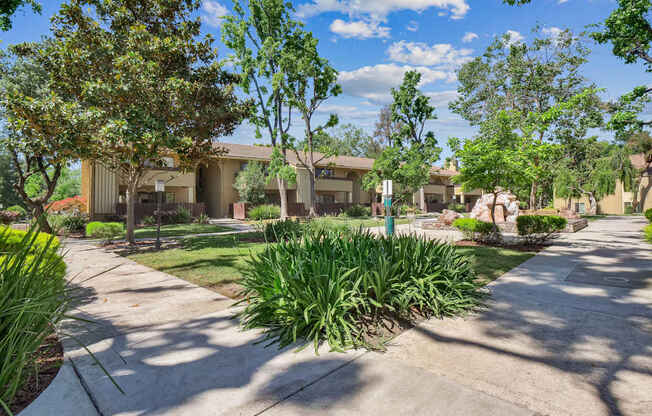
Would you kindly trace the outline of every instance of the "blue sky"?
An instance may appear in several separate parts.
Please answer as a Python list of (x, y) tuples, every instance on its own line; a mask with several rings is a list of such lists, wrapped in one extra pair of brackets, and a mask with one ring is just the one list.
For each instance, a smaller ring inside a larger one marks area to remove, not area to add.
[[(603, 21), (615, 7), (615, 0), (534, 0), (532, 5), (513, 7), (502, 4), (502, 0), (301, 0), (294, 2), (299, 17), (320, 41), (320, 52), (339, 72), (344, 93), (322, 105), (324, 120), (331, 111), (339, 115), (341, 124), (352, 123), (372, 132), (378, 111), (389, 99), (389, 89), (399, 84), (404, 70), (416, 67), (422, 72), (423, 82), (422, 89), (433, 99), (439, 119), (428, 124), (444, 148), (448, 136), (469, 137), (475, 132), (466, 122), (448, 111), (447, 102), (454, 98), (456, 88), (455, 69), (466, 60), (482, 53), (494, 37), (509, 31), (516, 37), (530, 38), (532, 28), (538, 23), (551, 33), (558, 29), (569, 28), (575, 32), (583, 30), (586, 25)], [(609, 46), (591, 45), (592, 53), (584, 75), (606, 90), (605, 97), (615, 97), (649, 81), (641, 65), (626, 65), (611, 54)], [(43, 13), (39, 16), (28, 10), (20, 10), (15, 17), (13, 29), (0, 34), (3, 46), (24, 41), (36, 40), (49, 33), (49, 20), (62, 2), (57, 0), (43, 1)], [(229, 54), (220, 42), (220, 17), (231, 11), (231, 0), (204, 0), (200, 14), (204, 17), (203, 31), (215, 35), (222, 58)], [(234, 136), (222, 140), (243, 143), (265, 142), (254, 138), (252, 127), (245, 125), (237, 130)], [(301, 136), (301, 126), (298, 122), (293, 131), (296, 136)], [(441, 158), (450, 154), (446, 148)]]

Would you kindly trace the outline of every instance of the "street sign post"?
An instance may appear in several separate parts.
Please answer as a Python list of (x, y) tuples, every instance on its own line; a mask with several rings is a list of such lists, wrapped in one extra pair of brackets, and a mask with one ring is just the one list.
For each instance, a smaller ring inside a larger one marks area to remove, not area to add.
[(155, 191), (157, 195), (157, 221), (156, 244), (156, 250), (160, 250), (161, 245), (160, 238), (161, 216), (161, 212), (162, 196), (165, 189), (165, 180), (156, 180), (155, 185)]
[(383, 195), (385, 211), (385, 223), (386, 235), (390, 236), (394, 234), (394, 219), (391, 213), (392, 200), (393, 190), (393, 184), (392, 180), (383, 180)]

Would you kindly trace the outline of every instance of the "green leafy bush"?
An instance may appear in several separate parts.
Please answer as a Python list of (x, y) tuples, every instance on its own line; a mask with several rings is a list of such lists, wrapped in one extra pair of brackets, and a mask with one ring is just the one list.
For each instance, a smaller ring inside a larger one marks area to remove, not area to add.
[(371, 209), (372, 208), (361, 205), (352, 205), (351, 207), (347, 208), (344, 212), (345, 216), (353, 218), (369, 216), (371, 216)]
[(459, 213), (463, 213), (467, 210), (466, 209), (464, 205), (459, 203), (452, 202), (448, 205), (448, 209)]
[(652, 223), (652, 208), (645, 210), (644, 214), (648, 221)]
[(306, 232), (316, 233), (325, 232), (330, 232), (349, 233), (353, 231), (351, 225), (343, 221), (339, 221), (331, 217), (326, 216), (326, 217), (313, 218), (308, 221), (305, 226), (306, 228)]
[(199, 216), (194, 219), (194, 222), (198, 224), (209, 224), (210, 217), (204, 213), (201, 213)]
[(23, 207), (19, 205), (14, 205), (7, 208), (6, 211), (14, 212), (19, 214), (19, 216), (24, 217), (27, 215), (27, 210)]
[(481, 294), (468, 258), (458, 253), (456, 247), (412, 236), (378, 237), (366, 232), (347, 234), (333, 232), (305, 233), (302, 238), (285, 240), (269, 246), (260, 254), (252, 257), (242, 283), (245, 289), (243, 302), (246, 306), (242, 314), (244, 328), (264, 328), (266, 339), (283, 347), (300, 340), (312, 342), (316, 350), (321, 342), (327, 342), (333, 350), (342, 350), (355, 347), (380, 348), (383, 342), (375, 338), (382, 323), (399, 319), (414, 320), (417, 316), (440, 317), (455, 315), (468, 311), (480, 303)]
[(176, 211), (174, 219), (174, 223), (179, 224), (188, 224), (192, 222), (192, 213), (187, 209), (183, 207), (179, 207)]
[(647, 242), (652, 243), (652, 224), (645, 226), (644, 229), (644, 235)]
[(624, 209), (624, 214), (628, 215), (633, 214), (634, 210), (632, 206), (630, 205), (626, 205)]
[(84, 215), (85, 214), (73, 213), (75, 214), (65, 215), (61, 224), (64, 230), (68, 233), (83, 233), (88, 222), (88, 216)]
[(157, 224), (157, 220), (155, 216), (146, 216), (142, 218), (142, 221), (143, 225), (148, 226), (152, 226)]
[(283, 220), (265, 223), (262, 228), (263, 233), (266, 241), (271, 242), (280, 241), (296, 237), (301, 236), (304, 230), (304, 226), (298, 221), (290, 219)]
[[(26, 372), (35, 365), (32, 361), (33, 355), (47, 336), (52, 333), (67, 311), (71, 297), (67, 294), (64, 277), (65, 265), (61, 257), (54, 248), (59, 245), (57, 237), (33, 231), (18, 233), (5, 227), (0, 233), (0, 246), (6, 254), (0, 257), (0, 358), (0, 409), (9, 405), (24, 382)], [(18, 245), (15, 241), (16, 236), (20, 237)], [(12, 247), (10, 252), (5, 251), (7, 247)]]
[(518, 216), (516, 222), (518, 233), (521, 236), (525, 238), (526, 244), (541, 244), (550, 238), (553, 234), (561, 231), (567, 226), (567, 219), (558, 216), (528, 215), (524, 215), (522, 216)]
[(493, 239), (492, 235), (497, 231), (493, 223), (485, 222), (472, 218), (459, 218), (453, 221), (452, 225), (463, 233), (465, 239), (475, 241), (489, 241)]
[(250, 209), (247, 216), (251, 219), (256, 220), (275, 219), (280, 218), (280, 207), (275, 205), (260, 205)]
[(99, 238), (109, 243), (114, 239), (124, 233), (124, 226), (122, 223), (114, 222), (89, 222), (86, 227), (86, 235), (95, 238)]

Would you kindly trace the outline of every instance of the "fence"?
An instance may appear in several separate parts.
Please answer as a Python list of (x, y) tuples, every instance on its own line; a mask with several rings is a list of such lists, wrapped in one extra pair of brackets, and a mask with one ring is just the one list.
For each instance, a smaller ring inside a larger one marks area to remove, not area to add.
[[(205, 203), (161, 203), (161, 211), (176, 211), (183, 207), (190, 212), (194, 218), (206, 213), (206, 207)], [(144, 217), (150, 216), (154, 216), (157, 208), (157, 203), (136, 203), (134, 210), (136, 223), (140, 223)], [(126, 216), (127, 211), (127, 207), (125, 203), (118, 203), (116, 206), (116, 215), (121, 217)]]

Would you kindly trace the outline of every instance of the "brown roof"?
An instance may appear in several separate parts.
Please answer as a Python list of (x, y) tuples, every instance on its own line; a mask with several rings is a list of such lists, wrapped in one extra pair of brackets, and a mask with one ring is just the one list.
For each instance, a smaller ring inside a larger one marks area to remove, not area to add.
[[(272, 148), (267, 146), (257, 146), (220, 142), (215, 145), (224, 148), (229, 151), (222, 157), (230, 159), (263, 160), (271, 160)], [(319, 166), (332, 166), (342, 168), (365, 170), (371, 170), (375, 159), (349, 156), (336, 156), (325, 159), (318, 163)], [(454, 176), (456, 172), (437, 167), (433, 167), (431, 172), (444, 176)], [(296, 166), (301, 164), (293, 151), (287, 151), (287, 157), (289, 163)], [(315, 152), (315, 158), (319, 159), (322, 154)]]

